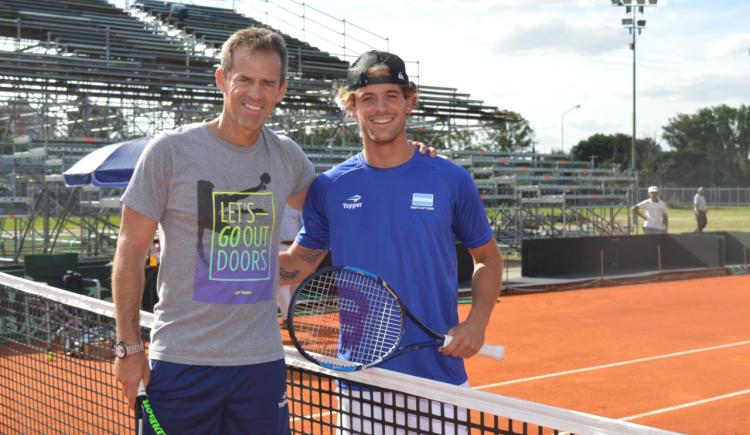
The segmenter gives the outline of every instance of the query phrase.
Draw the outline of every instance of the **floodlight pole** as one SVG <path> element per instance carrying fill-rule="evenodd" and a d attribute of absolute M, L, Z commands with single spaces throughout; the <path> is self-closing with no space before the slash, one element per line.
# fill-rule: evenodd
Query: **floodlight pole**
<path fill-rule="evenodd" d="M 636 150 L 636 128 L 637 124 L 636 119 L 636 66 L 636 31 L 635 27 L 631 27 L 630 31 L 632 39 L 631 41 L 632 59 L 632 125 L 631 148 L 631 174 L 634 178 L 634 201 L 638 200 L 637 196 L 638 188 L 638 174 L 636 162 L 637 155 Z M 636 15 L 635 17 L 636 8 L 633 6 L 633 23 L 636 23 Z"/>
<path fill-rule="evenodd" d="M 564 118 L 566 114 L 572 111 L 581 107 L 581 106 L 582 105 L 578 104 L 577 105 L 570 108 L 565 111 L 561 114 L 561 150 L 563 154 L 565 153 L 564 140 Z"/>
<path fill-rule="evenodd" d="M 631 147 L 631 174 L 634 178 L 633 194 L 631 199 L 632 205 L 638 202 L 638 186 L 639 184 L 637 166 L 636 139 L 636 129 L 637 127 L 636 118 L 636 44 L 637 36 L 642 32 L 646 24 L 646 19 L 639 19 L 639 14 L 642 15 L 646 6 L 656 6 L 659 0 L 611 0 L 612 6 L 624 6 L 626 9 L 626 14 L 627 18 L 622 19 L 622 25 L 629 30 L 631 37 L 630 49 L 632 50 L 632 124 Z M 638 228 L 637 215 L 633 217 L 635 227 Z"/>

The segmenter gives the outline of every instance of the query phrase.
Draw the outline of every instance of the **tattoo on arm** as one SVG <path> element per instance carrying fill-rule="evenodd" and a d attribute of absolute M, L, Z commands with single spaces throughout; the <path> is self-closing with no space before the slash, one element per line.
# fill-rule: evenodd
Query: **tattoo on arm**
<path fill-rule="evenodd" d="M 281 267 L 279 271 L 280 275 L 280 278 L 284 280 L 288 280 L 292 281 L 296 279 L 297 278 L 299 274 L 299 270 L 287 270 L 282 267 Z"/>
<path fill-rule="evenodd" d="M 298 246 L 292 256 L 297 258 L 303 262 L 314 266 L 320 263 L 323 256 L 328 252 L 324 250 L 308 249 L 300 246 Z M 308 268 L 297 261 L 298 268 L 293 265 L 288 269 L 281 265 L 279 267 L 279 272 L 280 278 L 284 281 L 291 281 L 293 282 L 301 280 L 300 274 Z"/>
<path fill-rule="evenodd" d="M 304 249 L 298 254 L 299 258 L 308 263 L 314 264 L 320 261 L 321 257 L 324 256 L 327 251 L 323 250 L 313 249 Z"/>

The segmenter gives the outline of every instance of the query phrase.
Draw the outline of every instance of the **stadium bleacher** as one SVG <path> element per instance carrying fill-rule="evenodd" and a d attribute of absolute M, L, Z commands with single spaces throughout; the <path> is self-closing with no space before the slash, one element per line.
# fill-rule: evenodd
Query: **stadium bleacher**
<path fill-rule="evenodd" d="M 189 16 L 179 21 L 170 16 L 168 1 L 136 0 L 127 11 L 102 0 L 39 1 L 5 0 L 0 4 L 0 39 L 6 39 L 0 50 L 0 91 L 12 92 L 17 102 L 0 105 L 0 126 L 15 123 L 16 135 L 28 134 L 30 146 L 21 146 L 13 160 L 13 173 L 18 176 L 15 189 L 24 200 L 0 205 L 0 214 L 68 212 L 69 196 L 59 179 L 59 174 L 92 148 L 136 135 L 143 136 L 184 123 L 209 118 L 221 110 L 222 98 L 215 86 L 213 72 L 221 44 L 234 30 L 264 23 L 229 9 L 188 4 Z M 632 179 L 613 170 L 597 168 L 589 162 L 572 162 L 560 155 L 457 151 L 451 156 L 472 174 L 494 221 L 498 240 L 517 250 L 524 237 L 543 237 L 559 234 L 617 233 L 613 211 L 624 209 Z M 281 32 L 288 44 L 290 69 L 288 92 L 268 125 L 282 132 L 329 129 L 335 136 L 304 147 L 320 173 L 357 152 L 356 133 L 354 124 L 346 120 L 333 99 L 334 89 L 346 73 L 348 62 Z M 454 128 L 480 128 L 513 122 L 501 111 L 455 88 L 420 84 L 418 106 L 411 116 L 410 125 L 413 130 L 443 137 Z M 43 196 L 63 201 L 49 205 L 42 211 L 34 209 Z M 24 154 L 35 152 L 43 142 L 45 155 L 42 163 Z M 0 189 L 7 193 L 10 180 L 0 180 Z M 108 121 L 107 115 L 115 116 L 124 128 Z M 86 107 L 98 110 L 97 121 Z M 97 203 L 98 196 L 86 198 L 87 203 Z M 34 120 L 20 120 L 32 112 Z M 81 204 L 79 214 L 90 213 Z"/>
<path fill-rule="evenodd" d="M 188 17 L 181 21 L 170 17 L 169 2 L 152 0 L 138 0 L 133 3 L 133 7 L 166 23 L 174 26 L 193 36 L 199 41 L 215 50 L 220 48 L 224 41 L 236 30 L 252 26 L 261 27 L 269 27 L 258 21 L 228 9 L 196 5 L 186 5 L 189 11 Z M 289 70 L 303 77 L 321 79 L 339 79 L 344 78 L 349 64 L 319 49 L 279 31 L 285 39 L 289 54 Z"/>

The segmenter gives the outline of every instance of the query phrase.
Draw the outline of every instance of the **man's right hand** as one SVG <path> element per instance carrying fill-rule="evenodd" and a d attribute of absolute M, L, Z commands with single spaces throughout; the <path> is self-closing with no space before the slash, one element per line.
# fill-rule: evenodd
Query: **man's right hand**
<path fill-rule="evenodd" d="M 133 409 L 135 405 L 135 401 L 139 382 L 143 379 L 144 385 L 148 385 L 150 378 L 150 368 L 146 356 L 144 352 L 138 352 L 121 359 L 115 357 L 113 372 L 117 380 L 121 385 L 124 397 L 125 397 L 130 408 Z"/>

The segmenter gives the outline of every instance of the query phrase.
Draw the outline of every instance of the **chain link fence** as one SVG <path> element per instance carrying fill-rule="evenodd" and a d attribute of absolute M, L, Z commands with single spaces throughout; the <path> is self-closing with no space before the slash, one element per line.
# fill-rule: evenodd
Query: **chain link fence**
<path fill-rule="evenodd" d="M 718 205 L 735 206 L 750 205 L 750 187 L 704 187 L 705 198 L 708 205 Z M 687 187 L 660 187 L 660 197 L 665 201 L 669 203 L 676 204 L 692 205 L 694 196 L 697 191 L 697 187 L 693 188 Z M 643 199 L 648 198 L 647 187 L 640 187 L 638 198 Z"/>

